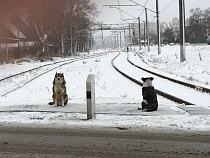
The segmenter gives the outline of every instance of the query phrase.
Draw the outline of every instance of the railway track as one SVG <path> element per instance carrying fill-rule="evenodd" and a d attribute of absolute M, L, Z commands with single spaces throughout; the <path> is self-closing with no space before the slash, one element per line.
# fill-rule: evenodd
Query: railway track
<path fill-rule="evenodd" d="M 1 92 L 0 96 L 3 97 L 12 92 L 22 87 L 39 77 L 47 73 L 65 65 L 78 61 L 85 60 L 85 59 L 96 58 L 107 54 L 110 52 L 102 52 L 104 53 L 100 53 L 92 55 L 85 56 L 73 58 L 66 60 L 65 59 L 61 61 L 49 63 L 50 64 L 45 64 L 41 66 L 35 67 L 22 72 L 11 75 L 4 78 L 0 79 L 0 86 L 2 86 L 4 84 L 11 84 L 9 89 L 5 89 Z M 22 79 L 23 80 L 19 79 L 21 81 L 18 83 L 13 83 L 13 80 L 15 80 L 18 78 L 24 78 Z M 30 76 L 30 78 L 27 77 Z"/>
<path fill-rule="evenodd" d="M 210 89 L 208 88 L 196 85 L 195 85 L 185 82 L 171 78 L 157 73 L 146 69 L 136 64 L 129 59 L 129 54 L 127 58 L 127 59 L 129 63 L 130 63 L 136 67 L 138 67 L 138 68 L 143 70 L 152 74 L 163 78 L 179 84 L 189 87 L 193 89 L 195 89 L 203 92 L 210 93 Z M 140 57 L 138 58 L 143 58 L 139 55 L 141 54 L 135 53 Z"/>
<path fill-rule="evenodd" d="M 136 65 L 129 60 L 128 55 L 127 53 L 122 53 L 118 52 L 120 53 L 112 60 L 112 64 L 115 69 L 124 76 L 130 80 L 141 86 L 144 84 L 140 81 L 141 77 L 145 77 L 152 76 L 154 77 L 156 81 L 155 84 L 155 88 L 157 92 L 157 94 L 175 102 L 181 104 L 189 105 L 200 104 L 199 101 L 195 101 L 197 100 L 195 99 L 200 100 L 203 98 L 209 98 L 206 103 L 204 102 L 207 107 L 208 105 L 208 101 L 210 101 L 210 98 L 208 93 L 203 93 L 205 92 L 198 91 L 194 88 L 193 89 L 193 85 L 189 86 L 185 83 L 179 82 L 174 79 L 152 72 L 146 69 Z M 127 61 L 127 64 L 122 66 L 117 61 L 118 58 L 122 58 Z M 133 71 L 134 72 L 129 72 L 132 70 L 125 70 L 125 67 L 132 67 Z M 173 85 L 174 89 L 170 88 L 171 85 Z M 185 93 L 184 96 L 180 94 Z M 195 84 L 194 87 L 197 87 Z M 176 91 L 178 92 L 176 94 L 175 90 Z M 135 74 L 135 75 L 132 74 L 136 73 Z M 193 99 L 193 101 L 190 100 Z"/>

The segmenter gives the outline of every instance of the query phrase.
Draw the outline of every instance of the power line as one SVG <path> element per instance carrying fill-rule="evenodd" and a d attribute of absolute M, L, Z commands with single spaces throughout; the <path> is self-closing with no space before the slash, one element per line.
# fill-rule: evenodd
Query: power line
<path fill-rule="evenodd" d="M 162 13 L 168 9 L 173 5 L 176 0 L 172 0 L 160 13 Z"/>
<path fill-rule="evenodd" d="M 132 0 L 128 0 L 130 1 L 137 5 L 147 9 L 148 10 L 154 13 L 157 13 L 151 9 L 148 8 Z"/>
<path fill-rule="evenodd" d="M 144 5 L 145 8 L 148 2 L 148 0 L 147 0 Z M 144 9 L 140 14 L 139 17 L 144 13 Z"/>
<path fill-rule="evenodd" d="M 145 10 L 143 9 L 139 16 L 139 17 L 143 14 Z M 148 2 L 148 0 L 147 0 L 143 6 L 145 9 L 145 7 Z M 123 20 L 122 14 L 121 16 L 122 20 Z M 137 21 L 138 20 L 134 21 L 137 22 Z M 139 9 L 138 8 L 138 10 L 139 10 Z M 121 13 L 122 13 L 122 12 L 121 11 Z"/>
<path fill-rule="evenodd" d="M 148 2 L 148 0 L 147 0 L 144 5 L 144 8 Z"/>
<path fill-rule="evenodd" d="M 121 12 L 120 4 L 119 0 L 118 1 L 118 6 L 119 4 L 118 8 L 119 14 L 120 12 L 121 19 L 123 19 L 122 10 Z"/>

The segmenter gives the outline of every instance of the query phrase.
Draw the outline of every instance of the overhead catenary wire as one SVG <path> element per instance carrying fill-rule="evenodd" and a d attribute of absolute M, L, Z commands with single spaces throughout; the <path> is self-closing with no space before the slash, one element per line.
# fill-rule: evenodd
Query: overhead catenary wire
<path fill-rule="evenodd" d="M 120 1 L 118 0 L 117 1 L 117 5 L 106 5 L 110 7 L 110 8 L 114 8 L 118 9 L 121 19 L 123 22 L 124 23 L 125 22 L 129 24 L 131 23 L 126 20 L 132 20 L 130 19 L 124 19 L 123 14 L 124 13 L 134 18 L 135 22 L 134 20 L 133 24 L 137 22 L 138 20 L 138 18 L 128 13 L 123 10 L 122 10 L 120 6 L 132 6 L 130 5 L 120 5 Z M 145 9 L 141 9 L 143 10 L 139 16 L 138 17 L 142 15 L 144 12 L 146 7 L 145 7 L 148 2 L 148 0 L 146 0 L 145 4 L 143 5 L 141 5 L 137 3 L 133 1 L 130 2 L 136 3 L 134 6 L 138 6 L 138 5 L 144 8 Z M 155 11 L 150 10 L 153 12 Z M 129 26 L 130 28 L 130 25 Z"/>
<path fill-rule="evenodd" d="M 147 0 L 144 5 L 145 8 L 148 2 L 148 0 Z M 144 13 L 144 9 L 140 14 L 139 17 Z"/>
<path fill-rule="evenodd" d="M 176 0 L 171 0 L 171 2 L 159 13 L 162 13 L 168 9 L 174 4 Z"/>

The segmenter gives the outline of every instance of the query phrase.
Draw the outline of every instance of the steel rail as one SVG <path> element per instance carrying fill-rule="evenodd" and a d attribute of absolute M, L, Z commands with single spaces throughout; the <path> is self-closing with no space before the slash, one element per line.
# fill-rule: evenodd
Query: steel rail
<path fill-rule="evenodd" d="M 196 89 L 203 92 L 210 93 L 210 89 L 208 88 L 196 85 L 195 85 L 185 82 L 171 78 L 157 73 L 144 68 L 137 65 L 130 60 L 129 61 L 129 57 L 127 55 L 127 59 L 129 63 L 142 70 L 157 76 L 171 81 L 185 86 L 188 87 L 193 88 L 191 89 Z M 136 54 L 140 57 L 138 58 L 143 58 L 137 53 Z"/>
<path fill-rule="evenodd" d="M 88 56 L 87 56 L 80 58 L 76 58 L 72 60 L 71 59 L 69 60 L 62 61 L 65 62 L 57 66 L 43 72 L 24 82 L 9 90 L 0 95 L 2 97 L 3 97 L 12 92 L 13 92 L 18 89 L 22 87 L 31 82 L 37 78 L 49 72 L 65 65 L 78 61 L 86 59 L 94 58 L 108 54 L 110 52 L 104 52 L 99 54 Z M 24 73 L 31 72 L 31 70 L 37 69 L 40 67 L 36 67 L 36 68 L 31 69 L 24 72 Z M 50 64 L 47 64 L 42 67 L 47 66 L 55 64 L 54 63 Z M 16 74 L 17 77 L 19 75 L 23 73 L 18 73 L 20 74 Z M 59 63 L 63 62 L 61 61 L 62 62 L 57 62 Z M 15 77 L 15 75 L 12 76 Z M 8 79 L 7 77 L 6 79 Z"/>
<path fill-rule="evenodd" d="M 155 89 L 158 95 L 162 96 L 163 97 L 173 101 L 180 104 L 191 105 L 195 105 L 191 103 L 182 99 L 167 93 L 157 89 Z M 119 54 L 113 58 L 111 62 L 113 67 L 121 74 L 125 77 L 137 84 L 141 86 L 144 84 L 140 81 L 133 78 L 122 71 L 123 70 L 118 69 L 114 63 L 114 60 L 120 55 L 120 51 Z"/>
<path fill-rule="evenodd" d="M 25 71 L 18 73 L 5 77 L 1 79 L 0 80 L 1 83 L 3 81 L 9 79 L 13 77 L 16 77 L 20 75 L 25 74 L 29 72 L 31 72 L 35 70 L 37 70 L 44 67 L 54 65 L 60 63 L 66 62 L 77 59 L 82 59 L 80 60 L 92 58 L 104 55 L 108 53 L 109 52 L 102 52 L 104 53 L 95 54 L 97 55 L 92 55 L 81 57 L 71 58 L 71 59 L 59 61 L 47 64 L 44 64 L 44 65 L 29 69 Z"/>

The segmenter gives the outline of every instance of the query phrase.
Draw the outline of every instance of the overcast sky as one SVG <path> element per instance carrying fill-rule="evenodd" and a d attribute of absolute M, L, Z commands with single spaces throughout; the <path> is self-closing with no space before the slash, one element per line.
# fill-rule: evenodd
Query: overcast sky
<path fill-rule="evenodd" d="M 119 10 L 114 8 L 104 7 L 101 5 L 114 5 L 118 4 L 118 0 L 90 0 L 96 3 L 98 7 L 98 10 L 100 13 L 97 20 L 106 24 L 111 24 L 122 23 L 121 16 L 122 14 L 122 19 L 133 19 L 132 17 L 126 14 L 127 13 L 137 17 L 142 13 L 142 10 L 138 10 L 141 9 L 143 8 L 139 6 L 137 7 L 123 7 L 119 8 L 126 12 L 125 14 L 123 11 L 121 15 L 120 14 Z M 160 17 L 160 21 L 163 22 L 171 22 L 174 17 L 178 18 L 179 12 L 178 8 L 179 4 L 179 0 L 159 0 L 159 5 Z M 203 10 L 207 9 L 210 5 L 210 0 L 185 0 L 186 18 L 190 15 L 189 13 L 192 8 L 196 8 L 197 7 L 202 9 Z M 156 9 L 156 0 L 131 0 L 145 6 L 145 2 L 146 3 L 146 7 L 150 9 L 155 11 Z M 149 22 L 150 21 L 156 21 L 155 17 L 155 13 L 148 11 Z M 120 5 L 127 4 L 135 4 L 128 0 L 119 0 Z M 141 16 L 141 20 L 145 21 L 145 15 L 144 12 Z M 134 22 L 131 20 L 127 21 L 130 22 Z"/>

